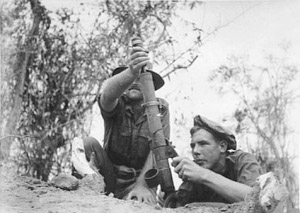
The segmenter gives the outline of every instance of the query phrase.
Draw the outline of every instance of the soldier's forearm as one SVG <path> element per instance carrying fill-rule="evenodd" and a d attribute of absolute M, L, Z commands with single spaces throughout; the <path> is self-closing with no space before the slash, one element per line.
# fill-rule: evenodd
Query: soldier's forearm
<path fill-rule="evenodd" d="M 106 80 L 104 84 L 102 86 L 102 90 L 101 94 L 100 103 L 104 110 L 108 111 L 113 109 L 116 105 L 117 104 L 117 100 L 133 82 L 137 77 L 136 75 L 132 73 L 129 69 L 127 69 L 122 72 L 117 75 L 116 75 L 111 78 Z"/>
<path fill-rule="evenodd" d="M 244 200 L 247 194 L 251 193 L 251 187 L 241 183 L 234 181 L 230 180 L 223 176 L 218 174 L 211 171 L 211 172 L 203 182 L 203 184 L 204 184 L 211 188 L 221 196 L 231 203 L 235 202 L 239 202 Z"/>

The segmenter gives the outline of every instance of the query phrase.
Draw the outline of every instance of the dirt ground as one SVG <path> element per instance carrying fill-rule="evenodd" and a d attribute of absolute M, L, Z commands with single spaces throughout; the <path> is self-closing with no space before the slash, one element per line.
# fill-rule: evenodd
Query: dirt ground
<path fill-rule="evenodd" d="M 129 213 L 133 212 L 154 213 L 189 213 L 193 212 L 198 213 L 214 213 L 225 212 L 220 209 L 210 207 L 192 208 L 182 207 L 175 209 L 170 209 L 138 203 L 135 201 L 126 201 L 103 195 L 94 191 L 80 187 L 74 191 L 67 191 L 51 186 L 45 182 L 30 177 L 17 175 L 11 164 L 0 164 L 0 193 L 1 197 L 0 202 L 0 213 L 51 213 L 79 213 L 83 212 L 90 213 Z"/>

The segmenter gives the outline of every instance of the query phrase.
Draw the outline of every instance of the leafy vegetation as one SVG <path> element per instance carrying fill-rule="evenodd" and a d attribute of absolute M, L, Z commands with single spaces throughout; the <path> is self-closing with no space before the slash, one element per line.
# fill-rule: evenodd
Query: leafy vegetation
<path fill-rule="evenodd" d="M 171 19 L 180 8 L 193 8 L 197 6 L 197 2 L 156 1 L 99 1 L 95 7 L 82 4 L 76 11 L 64 8 L 60 9 L 54 13 L 48 10 L 37 0 L 22 0 L 9 3 L 2 7 L 1 23 L 4 47 L 7 52 L 2 61 L 4 67 L 1 71 L 2 82 L 1 87 L 1 127 L 2 131 L 1 146 L 2 157 L 7 158 L 13 140 L 14 160 L 19 164 L 19 171 L 43 180 L 48 180 L 51 171 L 55 173 L 70 168 L 69 161 L 70 140 L 75 136 L 85 136 L 89 134 L 90 127 L 88 118 L 99 93 L 102 82 L 109 77 L 111 70 L 118 66 L 126 63 L 131 38 L 135 35 L 141 36 L 145 43 L 155 55 L 155 63 L 163 64 L 163 68 L 166 72 L 166 76 L 178 69 L 176 62 L 180 59 L 186 62 L 186 66 L 190 66 L 196 58 L 195 48 L 201 46 L 200 39 L 196 37 L 193 48 L 189 48 L 183 52 L 176 52 L 176 41 L 167 33 L 172 26 Z M 93 14 L 87 23 L 82 17 L 88 13 Z M 174 49 L 168 56 L 165 49 Z"/>
<path fill-rule="evenodd" d="M 299 100 L 297 93 L 298 89 L 295 80 L 299 70 L 296 66 L 290 63 L 285 56 L 288 52 L 287 49 L 282 49 L 283 55 L 279 57 L 272 55 L 267 56 L 264 64 L 260 66 L 250 64 L 246 57 L 231 57 L 228 64 L 221 66 L 212 73 L 211 77 L 211 81 L 218 82 L 218 90 L 221 94 L 228 93 L 234 94 L 234 100 L 237 100 L 237 107 L 230 117 L 234 119 L 237 125 L 235 131 L 240 138 L 241 144 L 245 144 L 244 149 L 248 150 L 256 156 L 265 172 L 274 171 L 278 173 L 284 181 L 289 191 L 289 209 L 292 205 L 297 206 L 299 189 L 298 180 L 293 163 L 298 153 L 294 148 L 298 146 L 293 139 L 293 135 L 295 130 L 288 121 L 289 116 L 293 116 L 290 113 L 295 105 Z"/>

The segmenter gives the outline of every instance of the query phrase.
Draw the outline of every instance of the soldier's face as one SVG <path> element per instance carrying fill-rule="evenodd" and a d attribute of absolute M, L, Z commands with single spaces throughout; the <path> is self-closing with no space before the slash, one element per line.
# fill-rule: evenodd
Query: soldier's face
<path fill-rule="evenodd" d="M 126 94 L 129 99 L 133 101 L 136 101 L 143 100 L 143 95 L 140 88 L 141 88 L 141 84 L 140 83 L 139 78 L 133 82 L 130 87 L 126 90 Z"/>
<path fill-rule="evenodd" d="M 208 169 L 213 170 L 219 169 L 221 161 L 221 157 L 222 153 L 226 152 L 226 148 L 224 151 L 224 147 L 217 141 L 216 140 L 211 133 L 204 129 L 199 130 L 193 134 L 191 141 L 192 154 L 195 162 L 199 165 L 203 167 Z"/>

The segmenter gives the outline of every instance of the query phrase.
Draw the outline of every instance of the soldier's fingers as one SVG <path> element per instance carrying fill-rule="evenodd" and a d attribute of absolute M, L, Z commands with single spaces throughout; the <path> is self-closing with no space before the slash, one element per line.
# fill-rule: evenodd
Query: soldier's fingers
<path fill-rule="evenodd" d="M 140 58 L 135 58 L 135 59 L 130 61 L 130 65 L 135 66 L 137 66 L 142 63 L 143 64 L 148 63 L 149 59 L 148 57 L 138 57 Z"/>
<path fill-rule="evenodd" d="M 174 167 L 175 167 L 181 162 L 183 158 L 181 157 L 174 157 L 172 163 L 170 164 Z"/>
<path fill-rule="evenodd" d="M 133 49 L 130 53 L 130 57 L 128 58 L 135 57 L 144 56 L 148 56 L 148 52 L 144 50 L 139 50 Z"/>
<path fill-rule="evenodd" d="M 145 203 L 151 204 L 155 204 L 156 202 L 156 201 L 153 196 L 148 196 L 145 201 Z"/>
<path fill-rule="evenodd" d="M 184 162 L 185 161 L 181 160 L 174 169 L 174 172 L 179 173 L 183 168 Z"/>
<path fill-rule="evenodd" d="M 178 175 L 181 179 L 184 175 L 184 170 L 180 170 L 178 173 Z"/>
<path fill-rule="evenodd" d="M 131 46 L 133 47 L 129 47 L 129 49 L 131 53 L 138 52 L 143 52 L 148 53 L 150 52 L 142 47 L 136 46 Z"/>

